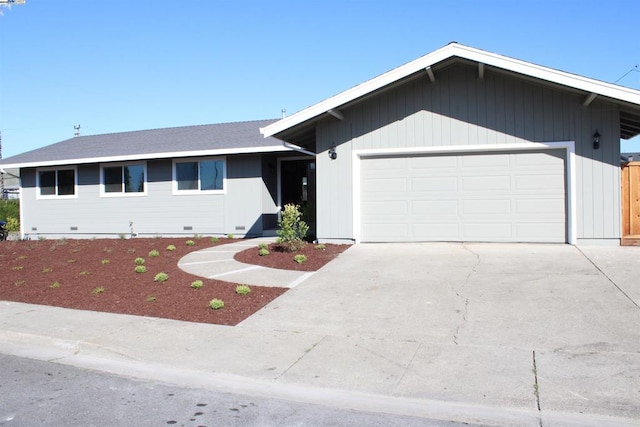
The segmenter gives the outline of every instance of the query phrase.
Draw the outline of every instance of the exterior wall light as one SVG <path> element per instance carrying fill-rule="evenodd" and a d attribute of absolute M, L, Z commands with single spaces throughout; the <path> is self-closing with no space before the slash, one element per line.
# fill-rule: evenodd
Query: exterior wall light
<path fill-rule="evenodd" d="M 335 145 L 328 150 L 328 155 L 331 160 L 335 160 L 337 157 L 337 155 Z"/>
<path fill-rule="evenodd" d="M 596 130 L 594 134 L 593 135 L 593 149 L 595 150 L 599 149 L 600 145 L 600 136 L 601 136 L 597 130 Z"/>

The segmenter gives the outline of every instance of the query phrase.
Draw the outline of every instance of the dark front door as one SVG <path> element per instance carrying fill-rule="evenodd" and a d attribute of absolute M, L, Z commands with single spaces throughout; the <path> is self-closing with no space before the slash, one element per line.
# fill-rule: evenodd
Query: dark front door
<path fill-rule="evenodd" d="M 281 207 L 291 203 L 298 205 L 303 213 L 303 219 L 311 227 L 310 234 L 314 231 L 315 227 L 316 191 L 316 185 L 315 160 L 289 160 L 281 162 Z"/>

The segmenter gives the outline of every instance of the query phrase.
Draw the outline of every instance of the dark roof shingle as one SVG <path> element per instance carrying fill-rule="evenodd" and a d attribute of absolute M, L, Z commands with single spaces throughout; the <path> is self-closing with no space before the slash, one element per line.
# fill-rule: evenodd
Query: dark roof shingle
<path fill-rule="evenodd" d="M 256 121 L 239 122 L 155 129 L 76 137 L 1 160 L 0 166 L 24 167 L 34 165 L 40 166 L 45 164 L 58 165 L 65 163 L 71 164 L 81 162 L 117 160 L 132 158 L 148 159 L 156 156 L 165 157 L 172 153 L 179 153 L 183 156 L 205 152 L 216 152 L 231 154 L 235 151 L 243 152 L 264 151 L 272 147 L 277 151 L 283 148 L 283 143 L 275 138 L 264 138 L 258 129 L 274 122 L 277 120 L 260 120 Z"/>

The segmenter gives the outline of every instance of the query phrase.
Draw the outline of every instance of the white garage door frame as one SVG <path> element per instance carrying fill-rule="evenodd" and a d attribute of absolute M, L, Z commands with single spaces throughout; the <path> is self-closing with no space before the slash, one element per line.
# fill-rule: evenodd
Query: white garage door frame
<path fill-rule="evenodd" d="M 511 144 L 469 145 L 422 147 L 378 149 L 369 149 L 353 150 L 352 162 L 353 172 L 353 230 L 355 243 L 361 243 L 361 162 L 363 158 L 368 158 L 395 155 L 435 154 L 458 153 L 456 154 L 479 153 L 531 151 L 555 149 L 557 150 L 564 149 L 566 153 L 566 168 L 565 172 L 567 193 L 567 243 L 575 245 L 577 241 L 577 210 L 575 196 L 576 192 L 575 141 L 561 141 L 559 142 L 531 143 Z"/>

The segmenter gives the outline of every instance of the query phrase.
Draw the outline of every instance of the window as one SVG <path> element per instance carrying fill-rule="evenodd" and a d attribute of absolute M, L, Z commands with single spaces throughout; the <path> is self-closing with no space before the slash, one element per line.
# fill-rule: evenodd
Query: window
<path fill-rule="evenodd" d="M 183 161 L 175 162 L 174 172 L 175 188 L 179 193 L 194 192 L 224 192 L 225 168 L 225 160 L 215 159 L 213 160 L 201 160 Z"/>
<path fill-rule="evenodd" d="M 140 195 L 145 193 L 145 164 L 131 164 L 129 165 L 116 165 L 104 166 L 102 169 L 102 190 L 104 194 L 118 195 L 123 193 L 128 194 L 136 194 Z"/>
<path fill-rule="evenodd" d="M 55 169 L 53 170 L 38 170 L 38 178 L 39 196 L 44 197 L 71 196 L 75 196 L 76 192 L 76 169 Z"/>

